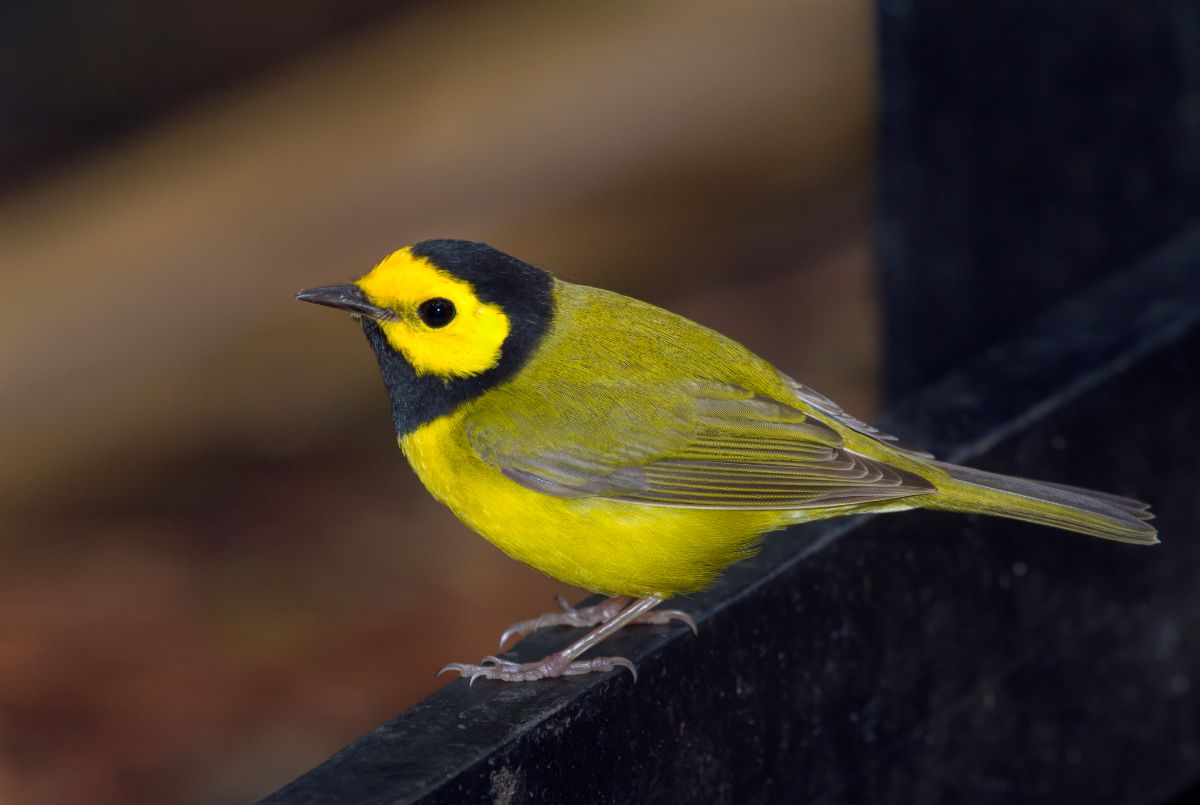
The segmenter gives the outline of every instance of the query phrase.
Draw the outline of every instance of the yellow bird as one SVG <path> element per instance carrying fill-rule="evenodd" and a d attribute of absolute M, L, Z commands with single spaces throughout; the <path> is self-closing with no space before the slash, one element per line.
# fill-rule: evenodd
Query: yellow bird
<path fill-rule="evenodd" d="M 679 611 L 652 610 L 671 595 L 704 589 L 729 565 L 752 554 L 765 533 L 798 523 L 851 514 L 925 508 L 1001 516 L 1134 544 L 1157 543 L 1147 505 L 1128 498 L 974 470 L 941 462 L 848 415 L 833 401 L 792 379 L 730 338 L 663 309 L 608 291 L 565 282 L 483 243 L 431 239 L 395 252 L 355 283 L 300 291 L 298 299 L 349 311 L 359 321 L 379 362 L 401 448 L 425 487 L 469 526 L 511 556 L 562 582 L 613 597 L 598 606 L 557 612 L 517 624 L 500 641 L 556 624 L 597 627 L 564 649 L 530 664 L 488 657 L 479 663 L 446 666 L 466 677 L 520 681 L 635 667 L 621 657 L 579 658 L 586 651 L 627 624 L 692 620 Z"/>

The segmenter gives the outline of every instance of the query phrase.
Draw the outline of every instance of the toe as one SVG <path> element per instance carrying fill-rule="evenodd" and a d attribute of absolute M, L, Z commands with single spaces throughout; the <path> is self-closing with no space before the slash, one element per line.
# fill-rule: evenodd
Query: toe
<path fill-rule="evenodd" d="M 626 669 L 632 674 L 635 684 L 638 676 L 636 665 L 625 657 L 601 657 L 592 659 L 573 662 L 562 671 L 562 675 L 581 675 L 591 673 L 607 672 L 619 667 Z"/>

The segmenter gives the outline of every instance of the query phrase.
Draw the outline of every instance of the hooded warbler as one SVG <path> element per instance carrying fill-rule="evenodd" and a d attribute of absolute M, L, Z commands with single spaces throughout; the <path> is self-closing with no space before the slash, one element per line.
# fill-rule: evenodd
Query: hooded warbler
<path fill-rule="evenodd" d="M 500 641 L 554 624 L 597 627 L 570 646 L 537 662 L 521 664 L 489 656 L 478 664 L 454 663 L 445 667 L 466 677 L 518 681 L 635 667 L 621 657 L 579 658 L 584 652 L 629 623 L 693 622 L 682 612 L 653 609 L 672 595 L 702 589 L 731 564 L 753 553 L 764 533 L 797 523 L 849 514 L 925 508 L 996 515 L 1139 545 L 1158 542 L 1147 505 L 1131 499 L 944 464 L 851 416 L 831 400 L 782 373 L 735 341 L 664 309 L 605 290 L 568 283 L 480 242 L 431 239 L 396 251 L 355 283 L 301 291 L 297 299 L 348 311 L 359 321 L 380 365 L 400 446 L 424 486 L 464 522 L 507 554 L 563 582 L 612 597 L 596 607 L 563 610 L 515 625 Z"/>

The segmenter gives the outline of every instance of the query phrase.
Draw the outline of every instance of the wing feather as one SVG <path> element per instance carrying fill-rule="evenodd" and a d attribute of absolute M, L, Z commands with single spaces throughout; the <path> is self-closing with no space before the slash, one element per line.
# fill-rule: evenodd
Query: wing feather
<path fill-rule="evenodd" d="M 468 436 L 477 454 L 514 481 L 541 492 L 560 497 L 605 497 L 654 505 L 724 509 L 795 509 L 847 505 L 896 499 L 929 492 L 935 488 L 919 476 L 845 448 L 841 436 L 831 424 L 803 410 L 729 384 L 695 380 L 682 385 L 671 398 L 670 416 L 651 431 L 639 428 L 638 409 L 622 407 L 644 405 L 646 401 L 609 393 L 603 396 L 609 407 L 598 411 L 594 399 L 580 409 L 578 421 L 553 433 L 553 449 L 530 450 L 524 441 L 497 433 L 495 424 L 468 426 Z M 517 435 L 527 423 L 513 420 L 510 412 L 504 431 Z M 871 427 L 852 419 L 856 427 L 829 413 L 840 424 L 862 433 Z"/>
<path fill-rule="evenodd" d="M 834 419 L 841 424 L 860 434 L 885 444 L 891 448 L 918 458 L 934 458 L 933 454 L 903 443 L 900 439 L 854 417 L 846 412 L 834 401 L 788 376 L 781 373 L 780 377 L 797 397 L 820 412 Z"/>

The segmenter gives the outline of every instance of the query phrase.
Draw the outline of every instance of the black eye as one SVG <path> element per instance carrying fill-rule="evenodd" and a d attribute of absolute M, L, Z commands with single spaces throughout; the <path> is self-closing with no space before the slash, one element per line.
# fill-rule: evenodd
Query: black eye
<path fill-rule="evenodd" d="M 443 298 L 433 298 L 422 303 L 418 308 L 418 313 L 422 321 L 431 328 L 440 328 L 445 326 L 453 320 L 456 314 L 455 306 L 450 300 Z"/>

